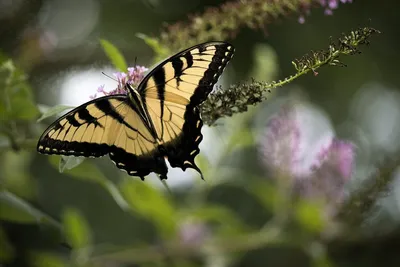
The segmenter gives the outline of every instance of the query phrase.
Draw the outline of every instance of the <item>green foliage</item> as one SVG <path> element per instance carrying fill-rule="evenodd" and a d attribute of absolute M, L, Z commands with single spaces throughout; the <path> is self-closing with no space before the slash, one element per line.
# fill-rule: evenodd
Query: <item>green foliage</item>
<path fill-rule="evenodd" d="M 322 232 L 326 224 L 325 224 L 323 216 L 325 215 L 321 212 L 325 206 L 321 203 L 317 203 L 308 201 L 299 201 L 296 206 L 295 210 L 296 214 L 295 215 L 298 221 L 303 227 L 303 228 L 312 232 L 318 233 Z"/>
<path fill-rule="evenodd" d="M 80 249 L 89 247 L 91 243 L 91 235 L 90 231 L 89 226 L 86 221 L 80 213 L 76 209 L 70 208 L 66 208 L 63 213 L 63 220 L 62 218 L 63 227 L 68 244 L 70 245 L 75 249 Z"/>
<path fill-rule="evenodd" d="M 11 193 L 3 189 L 0 193 L 0 219 L 2 220 L 20 223 L 30 224 L 33 223 L 50 223 L 58 227 L 58 223 L 56 222 L 46 214 L 37 209 L 27 202 L 23 200 Z"/>
<path fill-rule="evenodd" d="M 126 71 L 128 67 L 124 58 L 120 51 L 112 44 L 108 41 L 103 39 L 100 42 L 104 51 L 115 68 L 122 72 Z"/>
<path fill-rule="evenodd" d="M 175 219 L 176 215 L 174 206 L 168 198 L 159 191 L 145 183 L 136 180 L 126 179 L 120 186 L 121 192 L 133 211 L 149 219 L 155 223 L 163 237 L 171 237 L 176 231 Z"/>
<path fill-rule="evenodd" d="M 152 38 L 144 34 L 140 33 L 139 32 L 136 36 L 141 39 L 155 52 L 156 56 L 154 60 L 156 62 L 160 61 L 161 60 L 170 55 L 171 52 L 170 51 L 167 47 L 161 45 L 159 41 L 155 38 Z"/>
<path fill-rule="evenodd" d="M 67 266 L 66 260 L 56 254 L 48 252 L 37 252 L 31 254 L 30 259 L 32 261 L 32 265 L 35 267 L 58 267 L 71 266 L 69 263 Z"/>
<path fill-rule="evenodd" d="M 59 172 L 61 173 L 65 171 L 63 170 L 70 170 L 76 167 L 82 163 L 85 159 L 86 158 L 82 157 L 66 156 L 62 155 L 60 158 L 59 167 Z"/>
<path fill-rule="evenodd" d="M 12 61 L 3 57 L 0 57 L 0 107 L 0 122 L 5 125 L 11 121 L 31 120 L 37 117 L 39 113 L 37 108 L 33 100 L 32 90 L 30 86 L 27 82 L 27 78 L 21 70 L 16 67 Z"/>
<path fill-rule="evenodd" d="M 74 108 L 73 106 L 63 105 L 58 105 L 51 107 L 46 110 L 46 111 L 42 113 L 41 117 L 36 121 L 39 122 L 40 122 L 45 119 L 51 117 L 55 115 L 57 115 L 62 112 L 70 109 Z"/>
<path fill-rule="evenodd" d="M 50 156 L 49 160 L 53 167 L 61 171 L 78 179 L 91 182 L 97 183 L 110 193 L 110 194 L 122 209 L 126 209 L 128 206 L 126 202 L 121 195 L 115 184 L 105 177 L 103 173 L 94 165 L 90 161 L 86 160 L 84 162 L 83 158 L 74 157 L 56 156 Z"/>

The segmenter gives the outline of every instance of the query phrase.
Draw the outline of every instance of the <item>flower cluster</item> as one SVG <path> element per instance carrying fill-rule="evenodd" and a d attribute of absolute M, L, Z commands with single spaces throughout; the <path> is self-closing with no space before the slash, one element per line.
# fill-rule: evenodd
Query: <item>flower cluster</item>
<path fill-rule="evenodd" d="M 113 75 L 116 79 L 118 83 L 117 88 L 109 92 L 105 91 L 104 89 L 104 85 L 99 86 L 97 90 L 98 93 L 102 93 L 105 96 L 109 95 L 122 94 L 126 94 L 128 93 L 126 89 L 126 84 L 129 83 L 132 87 L 137 88 L 141 81 L 144 77 L 145 72 L 148 70 L 146 67 L 140 66 L 136 66 L 134 67 L 130 67 L 127 69 L 129 73 L 119 72 L 113 73 Z M 89 97 L 93 99 L 97 98 L 97 94 L 95 94 Z"/>
<path fill-rule="evenodd" d="M 280 112 L 268 121 L 266 129 L 261 140 L 260 151 L 261 157 L 264 163 L 273 176 L 278 177 L 282 175 L 288 177 L 292 185 L 293 193 L 307 199 L 318 199 L 324 201 L 328 206 L 329 213 L 334 212 L 337 206 L 344 202 L 344 186 L 349 180 L 353 171 L 354 157 L 354 145 L 347 141 L 340 140 L 334 137 L 329 139 L 325 144 L 313 147 L 307 143 L 306 138 L 303 134 L 304 131 L 296 118 L 296 114 L 294 108 L 290 107 L 284 107 Z M 319 151 L 313 156 L 312 150 Z M 302 126 L 305 127 L 312 127 L 312 125 Z"/>
<path fill-rule="evenodd" d="M 267 31 L 267 25 L 273 23 L 277 18 L 286 17 L 295 13 L 303 15 L 298 19 L 301 24 L 306 20 L 304 16 L 310 13 L 311 8 L 324 6 L 326 14 L 332 14 L 332 11 L 338 7 L 339 1 L 343 3 L 351 3 L 353 0 L 292 0 L 288 1 L 264 0 L 249 0 L 247 1 L 237 0 L 227 1 L 217 7 L 212 7 L 206 8 L 205 12 L 201 14 L 191 14 L 188 21 L 168 25 L 162 30 L 160 38 L 151 41 L 158 43 L 162 47 L 167 47 L 165 53 L 175 52 L 187 47 L 209 40 L 217 39 L 222 40 L 230 39 L 237 35 L 238 31 L 245 27 L 252 29 L 261 29 L 266 35 Z M 167 54 L 162 54 L 161 56 L 167 56 Z"/>
<path fill-rule="evenodd" d="M 333 14 L 333 10 L 337 9 L 339 5 L 339 1 L 340 2 L 344 4 L 347 3 L 352 3 L 353 0 L 319 0 L 319 5 L 320 5 L 325 9 L 324 11 L 325 15 L 331 15 Z M 309 15 L 310 13 L 310 7 L 312 2 L 306 1 L 307 2 L 303 4 L 302 9 L 302 13 L 306 15 Z M 303 23 L 305 22 L 305 18 L 302 14 L 299 18 L 299 23 Z"/>

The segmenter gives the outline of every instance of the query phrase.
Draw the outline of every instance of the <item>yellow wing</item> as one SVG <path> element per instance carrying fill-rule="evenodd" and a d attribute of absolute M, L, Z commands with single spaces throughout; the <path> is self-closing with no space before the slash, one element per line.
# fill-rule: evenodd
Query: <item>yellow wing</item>
<path fill-rule="evenodd" d="M 138 176 L 142 178 L 153 171 L 165 176 L 167 172 L 167 168 L 163 157 L 158 150 L 158 144 L 150 132 L 149 128 L 143 121 L 141 116 L 129 102 L 129 98 L 124 95 L 116 95 L 103 97 L 86 103 L 76 108 L 60 118 L 49 127 L 43 134 L 39 140 L 37 150 L 42 153 L 49 154 L 57 154 L 90 157 L 98 157 L 109 154 L 111 159 L 114 161 L 118 168 L 125 170 L 131 175 Z"/>
<path fill-rule="evenodd" d="M 159 142 L 164 145 L 169 162 L 174 167 L 180 167 L 184 170 L 188 167 L 194 168 L 200 172 L 194 162 L 194 158 L 199 152 L 198 146 L 202 139 L 201 129 L 202 123 L 197 106 L 204 101 L 212 90 L 215 84 L 229 61 L 233 57 L 234 50 L 233 46 L 224 42 L 209 42 L 203 44 L 197 45 L 173 56 L 163 62 L 147 75 L 141 84 L 138 89 L 141 95 Z"/>

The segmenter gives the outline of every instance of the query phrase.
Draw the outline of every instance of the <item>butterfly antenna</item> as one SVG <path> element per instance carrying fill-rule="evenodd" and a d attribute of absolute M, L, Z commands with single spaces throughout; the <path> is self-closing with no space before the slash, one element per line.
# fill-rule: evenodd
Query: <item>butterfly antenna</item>
<path fill-rule="evenodd" d="M 113 77 L 112 77 L 109 75 L 103 72 L 102 73 L 102 74 L 111 79 L 117 82 L 119 81 Z"/>
<path fill-rule="evenodd" d="M 136 69 L 137 63 L 137 56 L 135 56 L 134 65 Z"/>

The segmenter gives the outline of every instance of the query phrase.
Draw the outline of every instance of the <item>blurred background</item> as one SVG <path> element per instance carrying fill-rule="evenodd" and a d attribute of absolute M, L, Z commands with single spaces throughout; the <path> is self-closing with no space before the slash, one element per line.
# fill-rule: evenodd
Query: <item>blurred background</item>
<path fill-rule="evenodd" d="M 98 41 L 103 38 L 116 46 L 124 56 L 129 66 L 136 64 L 148 67 L 154 66 L 155 53 L 137 33 L 157 38 L 168 24 L 187 20 L 190 14 L 201 15 L 208 7 L 218 7 L 226 1 L 140 0 L 109 1 L 105 0 L 0 0 L 0 49 L 2 94 L 0 148 L 0 262 L 6 266 L 64 266 L 68 264 L 97 266 L 375 266 L 379 263 L 399 267 L 400 260 L 394 251 L 400 244 L 400 192 L 398 187 L 400 176 L 399 162 L 400 140 L 400 94 L 397 67 L 399 60 L 397 2 L 393 0 L 382 3 L 370 0 L 340 3 L 330 16 L 326 10 L 329 3 L 312 5 L 304 15 L 288 12 L 287 16 L 269 19 L 264 30 L 241 27 L 229 41 L 236 47 L 235 55 L 219 81 L 223 89 L 240 82 L 279 80 L 296 73 L 291 62 L 312 50 L 328 49 L 330 36 L 335 40 L 342 34 L 362 26 L 372 26 L 383 33 L 372 37 L 370 45 L 359 47 L 362 54 L 340 57 L 347 67 L 324 67 L 297 79 L 282 88 L 274 89 L 267 100 L 243 113 L 219 120 L 214 127 L 203 126 L 204 139 L 200 146 L 201 153 L 196 159 L 206 178 L 204 182 L 196 172 L 170 168 L 167 182 L 169 192 L 155 175 L 150 175 L 144 183 L 118 170 L 108 158 L 88 159 L 74 168 L 78 162 L 72 160 L 63 172 L 59 171 L 60 157 L 39 155 L 36 151 L 36 143 L 41 133 L 56 117 L 36 122 L 43 110 L 59 104 L 76 106 L 89 100 L 101 84 L 109 91 L 116 87 L 116 82 L 103 74 L 111 75 L 116 71 Z M 290 222 L 276 232 L 275 219 L 290 209 L 285 201 L 289 196 L 270 183 L 280 178 L 274 177 L 269 159 L 272 141 L 279 145 L 281 132 L 268 140 L 268 122 L 288 106 L 295 111 L 298 131 L 301 135 L 297 173 L 307 176 L 322 148 L 328 147 L 333 137 L 352 144 L 351 173 L 343 189 L 348 198 L 367 183 L 372 184 L 371 199 L 359 199 L 360 206 L 367 205 L 368 209 L 354 227 L 361 234 L 351 240 L 324 220 L 318 225 L 319 218 L 310 206 L 293 208 L 300 214 L 295 225 Z M 170 240 L 194 248 L 188 252 L 180 247 L 168 246 Z M 209 237 L 225 240 L 218 243 L 203 243 Z M 19 86 L 6 89 L 11 80 Z M 327 207 L 323 205 L 318 214 L 325 212 Z M 256 234 L 266 229 L 265 236 Z"/>

